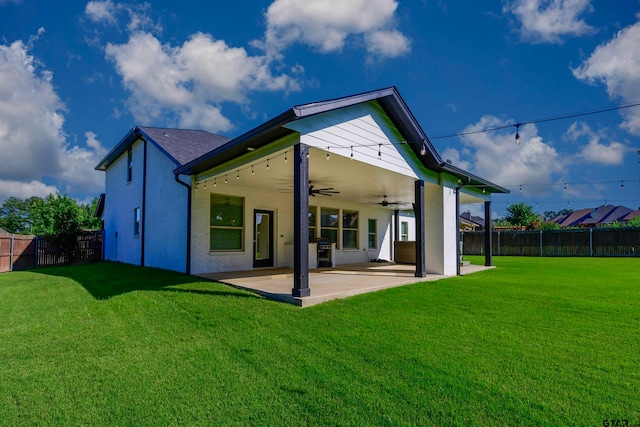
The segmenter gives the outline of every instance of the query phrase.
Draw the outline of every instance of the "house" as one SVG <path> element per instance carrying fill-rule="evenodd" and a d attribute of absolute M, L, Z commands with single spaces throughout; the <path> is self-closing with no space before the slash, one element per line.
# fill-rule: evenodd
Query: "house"
<path fill-rule="evenodd" d="M 166 268 L 191 274 L 285 267 L 294 270 L 292 295 L 299 297 L 309 296 L 308 271 L 322 261 L 332 265 L 362 262 L 372 259 L 393 259 L 394 243 L 402 238 L 400 212 L 414 206 L 416 277 L 423 277 L 428 273 L 455 275 L 459 270 L 459 208 L 461 203 L 484 203 L 485 212 L 490 212 L 491 195 L 508 190 L 443 161 L 396 89 L 392 87 L 335 99 L 294 106 L 276 117 L 233 139 L 212 134 L 172 129 L 134 128 L 96 167 L 106 172 L 106 193 L 103 212 L 107 259 Z M 486 264 L 491 265 L 489 249 Z"/>
<path fill-rule="evenodd" d="M 636 217 L 640 217 L 640 209 L 636 210 L 633 210 L 624 216 L 620 221 L 626 224 L 631 220 Z"/>
<path fill-rule="evenodd" d="M 472 215 L 470 211 L 466 211 L 468 212 L 463 212 L 460 216 L 460 227 L 461 231 L 482 231 L 484 226 L 484 219 L 478 216 Z"/>

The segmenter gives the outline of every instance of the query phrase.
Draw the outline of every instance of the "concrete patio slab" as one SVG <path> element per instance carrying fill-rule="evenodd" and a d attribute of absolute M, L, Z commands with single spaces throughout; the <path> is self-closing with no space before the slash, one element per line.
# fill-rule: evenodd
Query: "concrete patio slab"
<path fill-rule="evenodd" d="M 289 303 L 302 307 L 306 307 L 336 299 L 345 298 L 356 295 L 414 283 L 438 280 L 448 276 L 429 274 L 424 278 L 418 278 L 414 276 L 416 266 L 390 263 L 362 263 L 341 265 L 334 268 L 313 269 L 309 271 L 309 287 L 312 295 L 305 297 L 295 297 L 291 295 L 293 286 L 293 269 L 285 268 L 263 269 L 247 271 L 219 273 L 204 273 L 195 276 L 222 283 L 241 289 L 253 292 L 270 299 Z M 460 267 L 463 275 L 494 268 L 474 265 Z"/>

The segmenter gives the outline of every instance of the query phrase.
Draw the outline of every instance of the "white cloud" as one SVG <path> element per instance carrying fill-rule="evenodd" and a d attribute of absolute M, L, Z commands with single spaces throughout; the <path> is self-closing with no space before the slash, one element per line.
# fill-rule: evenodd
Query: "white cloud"
<path fill-rule="evenodd" d="M 398 4 L 395 0 L 327 0 L 317 1 L 295 0 L 275 0 L 269 7 L 266 13 L 267 28 L 263 45 L 267 52 L 277 56 L 285 48 L 297 42 L 305 43 L 324 53 L 341 50 L 350 36 L 359 36 L 371 58 L 386 58 L 397 57 L 410 51 L 410 40 L 396 28 L 395 14 Z"/>
<path fill-rule="evenodd" d="M 591 0 L 508 0 L 503 3 L 503 14 L 514 14 L 520 24 L 519 32 L 524 40 L 534 43 L 561 43 L 564 36 L 578 36 L 593 33 L 594 29 L 581 18 L 582 15 L 592 11 Z"/>
<path fill-rule="evenodd" d="M 169 118 L 181 127 L 198 127 L 212 131 L 225 131 L 231 129 L 231 122 L 221 114 L 220 103 L 225 102 L 246 103 L 248 91 L 290 91 L 299 89 L 297 81 L 286 74 L 273 75 L 271 65 L 266 56 L 251 56 L 242 48 L 229 47 L 223 40 L 215 40 L 210 34 L 196 33 L 180 46 L 164 44 L 150 33 L 137 32 L 131 35 L 127 43 L 118 45 L 109 43 L 106 47 L 106 57 L 115 63 L 117 72 L 122 76 L 124 85 L 131 93 L 128 105 L 136 120 L 142 122 L 152 122 Z"/>
<path fill-rule="evenodd" d="M 600 142 L 601 138 L 606 138 L 606 134 L 593 131 L 586 123 L 580 122 L 574 122 L 568 129 L 565 134 L 565 138 L 572 141 L 577 141 L 583 137 L 587 137 L 588 143 L 582 147 L 577 156 L 578 159 L 591 163 L 598 163 L 608 165 L 623 165 L 625 153 L 632 149 L 619 142 L 613 141 L 607 145 Z"/>
<path fill-rule="evenodd" d="M 85 14 L 94 22 L 101 23 L 116 24 L 116 16 L 115 18 L 116 9 L 114 3 L 110 0 L 105 1 L 92 1 L 88 2 L 85 8 Z"/>
<path fill-rule="evenodd" d="M 523 193 L 534 194 L 540 194 L 548 190 L 544 187 L 555 183 L 558 177 L 564 173 L 565 163 L 556 150 L 549 144 L 545 143 L 539 135 L 535 125 L 529 124 L 519 128 L 522 143 L 515 145 L 515 127 L 510 131 L 483 132 L 463 136 L 462 141 L 470 159 L 467 163 L 471 171 L 499 185 L 508 187 L 523 184 Z M 463 132 L 506 126 L 509 122 L 487 114 L 478 122 L 465 128 Z M 447 155 L 454 157 L 453 148 Z"/>
<path fill-rule="evenodd" d="M 602 83 L 606 85 L 608 94 L 612 98 L 621 98 L 627 102 L 633 102 L 640 99 L 640 21 L 620 31 L 610 40 L 598 46 L 587 60 L 582 63 L 578 68 L 572 70 L 575 77 L 591 84 Z M 620 111 L 624 117 L 623 128 L 635 135 L 640 135 L 640 111 L 637 107 Z"/>
<path fill-rule="evenodd" d="M 55 91 L 53 84 L 53 74 L 28 52 L 36 35 L 26 44 L 21 41 L 16 41 L 8 45 L 0 45 L 0 153 L 0 181 L 3 195 L 42 195 L 44 191 L 55 191 L 56 187 L 42 183 L 43 178 L 54 181 L 71 191 L 77 189 L 97 192 L 103 188 L 103 182 L 98 183 L 95 177 L 100 174 L 94 170 L 96 156 L 104 153 L 97 141 L 89 141 L 88 149 L 68 145 L 63 128 L 65 107 Z M 93 154 L 91 167 L 84 167 L 83 161 Z M 44 32 L 40 29 L 37 36 Z"/>
<path fill-rule="evenodd" d="M 25 199 L 33 196 L 44 197 L 50 194 L 54 194 L 58 192 L 58 190 L 55 186 L 47 185 L 40 181 L 35 180 L 27 182 L 11 180 L 0 180 L 0 204 L 6 199 L 10 197 L 16 197 L 21 199 Z"/>

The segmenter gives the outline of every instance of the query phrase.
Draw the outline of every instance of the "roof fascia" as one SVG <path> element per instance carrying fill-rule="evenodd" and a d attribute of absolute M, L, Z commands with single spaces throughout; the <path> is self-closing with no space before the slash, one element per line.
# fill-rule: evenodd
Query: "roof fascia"
<path fill-rule="evenodd" d="M 104 171 L 132 144 L 137 140 L 136 133 L 138 128 L 134 127 L 114 146 L 100 162 L 95 168 L 95 170 L 100 170 Z"/>

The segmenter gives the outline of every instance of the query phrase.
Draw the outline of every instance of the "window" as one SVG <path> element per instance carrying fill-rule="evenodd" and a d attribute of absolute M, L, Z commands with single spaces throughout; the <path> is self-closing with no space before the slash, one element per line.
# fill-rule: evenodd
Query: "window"
<path fill-rule="evenodd" d="M 130 146 L 127 151 L 127 181 L 128 183 L 132 181 L 132 149 Z"/>
<path fill-rule="evenodd" d="M 317 237 L 316 231 L 317 225 L 317 208 L 314 206 L 309 206 L 308 220 L 309 232 L 309 242 L 315 242 Z"/>
<path fill-rule="evenodd" d="M 343 247 L 346 249 L 356 249 L 359 247 L 358 234 L 358 211 L 343 210 L 343 223 L 342 225 L 343 229 L 342 233 L 343 235 Z"/>
<path fill-rule="evenodd" d="M 320 235 L 324 238 L 337 245 L 338 247 L 338 241 L 339 213 L 338 209 L 326 208 L 321 208 L 321 228 Z"/>
<path fill-rule="evenodd" d="M 244 250 L 244 198 L 240 197 L 228 196 L 216 194 L 211 194 L 210 199 L 210 251 L 240 251 Z"/>
<path fill-rule="evenodd" d="M 377 247 L 377 220 L 375 219 L 369 219 L 368 222 L 368 248 L 371 249 L 376 249 Z"/>
<path fill-rule="evenodd" d="M 409 240 L 408 231 L 408 222 L 403 221 L 402 223 L 401 221 L 401 233 L 400 240 L 403 241 L 407 241 Z"/>
<path fill-rule="evenodd" d="M 141 211 L 139 207 L 138 207 L 134 209 L 134 222 L 133 233 L 134 237 L 138 237 L 140 233 L 141 213 Z"/>

